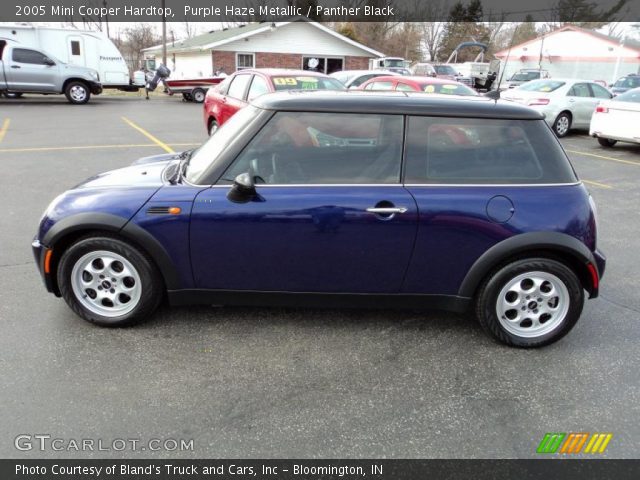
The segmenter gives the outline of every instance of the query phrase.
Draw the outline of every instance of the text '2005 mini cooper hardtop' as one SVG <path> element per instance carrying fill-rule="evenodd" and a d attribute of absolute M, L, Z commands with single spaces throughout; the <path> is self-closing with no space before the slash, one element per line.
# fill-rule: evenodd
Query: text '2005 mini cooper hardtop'
<path fill-rule="evenodd" d="M 124 325 L 150 316 L 166 294 L 171 303 L 333 306 L 434 307 L 457 311 L 474 310 L 485 331 L 509 345 L 534 347 L 555 342 L 571 329 L 581 314 L 585 291 L 594 298 L 606 263 L 596 244 L 596 212 L 591 197 L 574 172 L 562 148 L 540 114 L 522 106 L 481 98 L 469 99 L 396 93 L 376 94 L 352 93 L 283 93 L 263 96 L 234 116 L 206 144 L 191 152 L 153 157 L 130 167 L 98 175 L 59 196 L 46 210 L 34 243 L 35 258 L 48 290 L 63 298 L 84 319 L 105 326 Z"/>

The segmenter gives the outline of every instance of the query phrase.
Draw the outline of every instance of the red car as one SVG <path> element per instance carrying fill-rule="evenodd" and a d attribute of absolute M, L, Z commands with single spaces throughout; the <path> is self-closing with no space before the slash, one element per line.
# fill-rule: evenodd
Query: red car
<path fill-rule="evenodd" d="M 384 91 L 393 90 L 455 95 L 468 96 L 478 96 L 477 92 L 461 83 L 454 81 L 428 77 L 418 76 L 384 76 L 371 79 L 361 85 L 358 89 L 376 91 Z"/>
<path fill-rule="evenodd" d="M 209 89 L 204 102 L 204 120 L 207 130 L 210 136 L 225 122 L 239 110 L 247 105 L 254 99 L 263 94 L 286 90 L 345 90 L 344 85 L 337 80 L 326 75 L 312 71 L 277 69 L 245 69 L 234 73 L 218 85 Z"/>

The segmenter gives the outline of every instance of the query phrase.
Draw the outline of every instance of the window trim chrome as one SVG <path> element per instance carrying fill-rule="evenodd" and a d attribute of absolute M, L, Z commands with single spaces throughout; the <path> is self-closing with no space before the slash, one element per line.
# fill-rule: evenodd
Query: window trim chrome
<path fill-rule="evenodd" d="M 510 187 L 555 187 L 583 185 L 583 182 L 580 180 L 576 182 L 562 183 L 551 183 L 529 184 L 522 183 L 506 184 L 440 184 L 418 183 L 408 183 L 404 184 L 400 183 L 370 184 L 356 183 L 358 184 L 348 183 L 324 184 L 320 183 L 316 184 L 255 184 L 256 188 L 291 187 L 293 188 L 308 187 L 396 187 L 400 186 L 405 187 L 494 187 L 501 187 L 505 188 Z M 234 186 L 231 182 L 230 184 L 215 184 L 210 186 L 210 188 L 228 188 Z"/>

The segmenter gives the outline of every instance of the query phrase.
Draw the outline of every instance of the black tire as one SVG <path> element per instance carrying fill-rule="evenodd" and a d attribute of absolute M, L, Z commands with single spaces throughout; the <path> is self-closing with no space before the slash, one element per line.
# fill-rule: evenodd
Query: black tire
<path fill-rule="evenodd" d="M 583 308 L 584 298 L 584 292 L 581 284 L 575 273 L 563 263 L 555 260 L 544 258 L 529 258 L 515 261 L 499 268 L 489 275 L 480 287 L 476 299 L 476 315 L 481 326 L 493 338 L 507 345 L 528 348 L 541 347 L 555 342 L 562 338 L 573 328 L 580 316 Z M 547 321 L 551 322 L 548 327 L 553 329 L 536 336 L 523 336 L 507 330 L 501 322 L 510 323 L 503 315 L 503 320 L 498 319 L 498 298 L 502 290 L 518 276 L 534 272 L 542 272 L 550 274 L 560 281 L 566 287 L 568 306 L 566 313 L 562 318 L 559 314 L 557 321 L 552 317 Z M 516 303 L 514 309 L 520 317 L 519 308 L 527 308 L 523 305 L 539 299 L 527 297 L 523 294 L 522 303 Z M 522 330 L 522 325 L 528 328 L 526 317 L 520 324 L 511 328 Z M 533 315 L 533 312 L 528 311 L 521 316 Z"/>
<path fill-rule="evenodd" d="M 559 139 L 560 138 L 565 137 L 569 132 L 571 128 L 572 120 L 572 115 L 568 112 L 562 112 L 556 118 L 553 124 L 553 130 Z"/>
<path fill-rule="evenodd" d="M 5 93 L 5 95 L 7 98 L 14 99 L 18 99 L 23 97 L 23 93 L 19 92 L 11 92 L 9 93 Z"/>
<path fill-rule="evenodd" d="M 160 304 L 164 293 L 164 285 L 159 271 L 147 254 L 123 240 L 115 237 L 105 235 L 103 236 L 93 236 L 82 238 L 73 244 L 65 251 L 60 260 L 57 272 L 57 281 L 62 296 L 71 309 L 81 317 L 90 322 L 104 327 L 121 327 L 131 325 L 143 321 L 150 317 Z M 139 299 L 132 310 L 122 315 L 116 316 L 104 316 L 89 309 L 79 300 L 73 289 L 71 278 L 74 266 L 86 255 L 98 251 L 104 251 L 117 254 L 132 264 L 139 276 L 141 293 Z"/>
<path fill-rule="evenodd" d="M 186 93 L 182 93 L 183 100 L 189 102 L 187 101 L 191 101 L 191 99 L 190 94 Z"/>
<path fill-rule="evenodd" d="M 89 101 L 91 94 L 89 86 L 85 83 L 80 81 L 72 81 L 67 84 L 65 88 L 65 95 L 68 101 L 72 104 L 76 105 L 85 104 Z"/>
<path fill-rule="evenodd" d="M 209 136 L 213 136 L 219 127 L 217 121 L 214 119 L 209 120 L 208 131 Z"/>
<path fill-rule="evenodd" d="M 196 103 L 203 103 L 206 97 L 206 91 L 200 88 L 196 88 L 191 92 L 191 96 L 192 100 Z"/>
<path fill-rule="evenodd" d="M 598 139 L 597 139 L 599 144 L 604 147 L 609 148 L 613 147 L 617 142 L 616 140 L 613 140 L 605 138 L 598 137 Z"/>

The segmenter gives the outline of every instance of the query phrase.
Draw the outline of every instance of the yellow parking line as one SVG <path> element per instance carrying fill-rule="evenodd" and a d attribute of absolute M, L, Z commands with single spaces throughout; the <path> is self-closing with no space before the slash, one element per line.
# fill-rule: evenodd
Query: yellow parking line
<path fill-rule="evenodd" d="M 125 117 L 121 117 L 123 121 L 133 128 L 141 133 L 160 147 L 169 153 L 176 153 L 171 147 L 154 136 Z"/>
<path fill-rule="evenodd" d="M 640 163 L 607 156 L 595 154 L 579 151 L 569 150 L 565 150 L 566 152 L 593 157 L 606 160 L 622 163 L 638 166 L 640 166 Z"/>
<path fill-rule="evenodd" d="M 0 128 L 0 143 L 2 142 L 4 138 L 9 127 L 10 121 L 10 119 L 5 119 L 1 127 Z"/>
<path fill-rule="evenodd" d="M 587 184 L 609 189 L 614 188 L 610 185 L 594 181 L 591 181 L 582 179 L 583 182 Z"/>
<path fill-rule="evenodd" d="M 157 147 L 157 144 L 116 144 L 112 145 L 89 145 L 75 146 L 53 147 L 40 147 L 18 148 L 10 148 L 0 149 L 0 153 L 10 153 L 33 152 L 63 151 L 70 150 L 108 149 L 123 148 L 140 148 Z M 201 143 L 175 143 L 170 145 L 175 147 L 186 146 L 199 146 Z"/>

